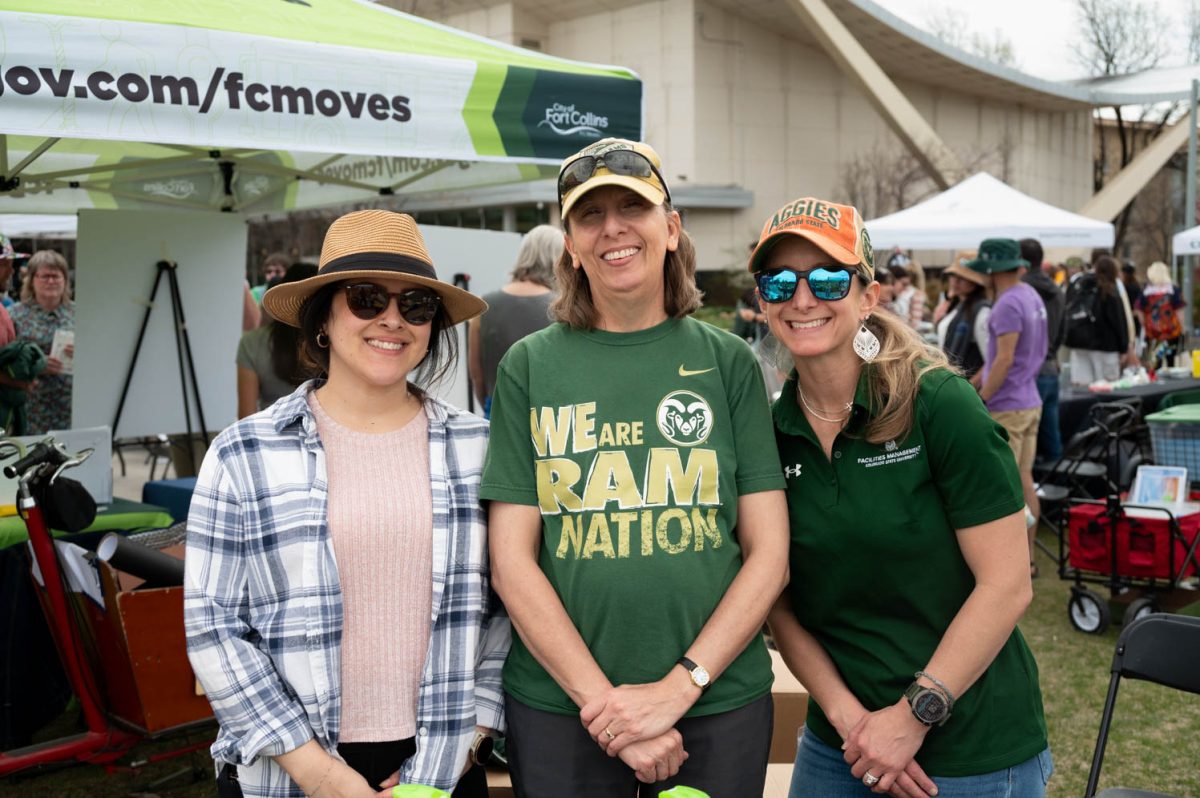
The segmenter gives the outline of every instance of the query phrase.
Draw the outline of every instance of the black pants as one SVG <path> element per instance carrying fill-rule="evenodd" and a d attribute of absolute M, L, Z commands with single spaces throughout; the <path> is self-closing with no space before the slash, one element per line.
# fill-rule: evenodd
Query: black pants
<path fill-rule="evenodd" d="M 763 794 L 773 723 L 773 701 L 769 694 L 741 708 L 710 716 L 681 719 L 676 725 L 689 756 L 675 777 L 649 786 L 638 781 L 633 770 L 617 757 L 609 757 L 588 734 L 577 715 L 562 715 L 533 709 L 506 695 L 505 700 L 508 729 L 506 743 L 512 780 L 517 798 L 561 798 L 566 795 L 593 798 L 656 798 L 660 791 L 683 785 L 706 792 L 711 798 L 744 798 Z"/>
<path fill-rule="evenodd" d="M 362 743 L 343 743 L 338 746 L 338 752 L 350 767 L 364 777 L 372 789 L 379 790 L 379 784 L 397 771 L 405 761 L 415 754 L 415 742 L 412 737 L 397 741 Z M 452 794 L 453 798 L 487 798 L 488 794 L 485 770 L 481 767 L 473 766 L 459 781 Z M 217 782 L 219 798 L 240 798 L 241 792 L 236 780 L 236 767 L 227 764 L 222 770 Z"/>

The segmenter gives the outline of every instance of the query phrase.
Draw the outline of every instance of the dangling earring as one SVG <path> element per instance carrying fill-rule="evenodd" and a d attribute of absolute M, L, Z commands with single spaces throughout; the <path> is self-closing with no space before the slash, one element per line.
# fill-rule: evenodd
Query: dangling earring
<path fill-rule="evenodd" d="M 876 335 L 864 324 L 869 317 L 863 319 L 859 330 L 854 337 L 852 344 L 855 353 L 865 362 L 870 363 L 876 358 L 880 350 L 880 342 Z"/>
<path fill-rule="evenodd" d="M 328 348 L 330 344 L 329 338 L 325 331 L 321 330 L 315 335 L 315 342 L 318 347 L 324 349 Z"/>

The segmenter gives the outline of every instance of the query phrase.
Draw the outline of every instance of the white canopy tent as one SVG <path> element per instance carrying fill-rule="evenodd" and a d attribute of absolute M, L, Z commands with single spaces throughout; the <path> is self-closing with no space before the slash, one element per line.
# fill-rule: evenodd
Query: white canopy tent
<path fill-rule="evenodd" d="M 0 214 L 0 234 L 12 238 L 42 238 L 75 239 L 78 221 L 75 215 Z"/>
<path fill-rule="evenodd" d="M 1173 252 L 1176 257 L 1187 255 L 1200 255 L 1200 225 L 1180 232 L 1173 236 L 1172 241 L 1172 248 Z"/>
<path fill-rule="evenodd" d="M 1035 238 L 1045 247 L 1111 247 L 1114 241 L 1114 225 L 1076 214 L 1030 197 L 988 174 L 981 171 L 947 190 L 904 210 L 866 222 L 872 245 L 877 249 L 974 249 L 986 237 Z"/>

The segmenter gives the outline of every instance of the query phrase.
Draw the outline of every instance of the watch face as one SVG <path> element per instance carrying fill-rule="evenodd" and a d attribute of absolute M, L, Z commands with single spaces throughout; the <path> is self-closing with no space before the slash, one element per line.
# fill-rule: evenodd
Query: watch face
<path fill-rule="evenodd" d="M 948 711 L 948 706 L 943 696 L 932 690 L 921 690 L 912 701 L 912 710 L 919 719 L 928 724 L 936 724 L 943 720 Z"/>
<path fill-rule="evenodd" d="M 475 763 L 481 765 L 486 764 L 491 756 L 494 746 L 494 741 L 492 737 L 488 736 L 483 736 L 478 741 L 475 746 L 472 758 Z"/>
<path fill-rule="evenodd" d="M 710 676 L 706 669 L 702 666 L 698 666 L 690 672 L 693 682 L 698 686 L 702 688 L 708 685 L 710 681 Z"/>

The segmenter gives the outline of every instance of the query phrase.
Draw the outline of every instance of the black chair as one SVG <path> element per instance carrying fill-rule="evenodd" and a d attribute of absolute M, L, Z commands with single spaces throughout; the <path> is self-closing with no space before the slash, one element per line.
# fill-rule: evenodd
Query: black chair
<path fill-rule="evenodd" d="M 1112 674 L 1103 712 L 1096 746 L 1084 798 L 1174 798 L 1168 794 L 1128 788 L 1109 788 L 1098 794 L 1096 790 L 1119 685 L 1122 678 L 1139 679 L 1200 695 L 1200 618 L 1166 614 L 1153 614 L 1137 620 L 1125 627 L 1117 642 L 1111 670 Z"/>

